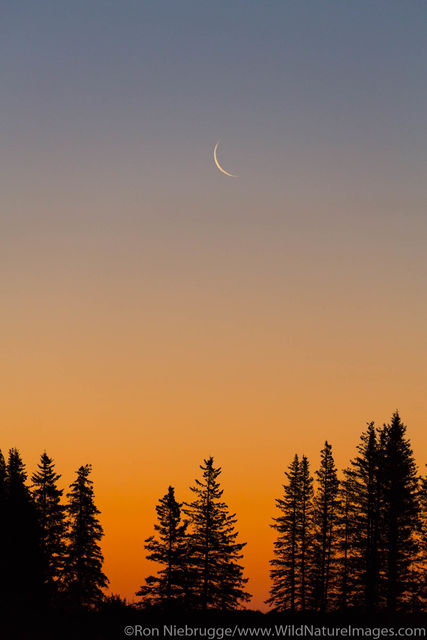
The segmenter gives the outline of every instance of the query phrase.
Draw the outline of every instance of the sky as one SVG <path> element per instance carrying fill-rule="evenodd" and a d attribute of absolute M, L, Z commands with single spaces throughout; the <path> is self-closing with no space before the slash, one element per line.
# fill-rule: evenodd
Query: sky
<path fill-rule="evenodd" d="M 2 0 L 0 25 L 1 89 L 0 118 L 0 401 L 1 449 L 18 446 L 31 473 L 44 449 L 54 458 L 66 487 L 78 465 L 92 463 L 97 503 L 105 531 L 103 549 L 112 591 L 131 599 L 153 567 L 144 559 L 143 540 L 152 534 L 156 503 L 172 483 L 180 500 L 187 500 L 202 459 L 212 455 L 222 468 L 224 498 L 237 515 L 253 606 L 262 608 L 268 592 L 268 561 L 272 554 L 273 531 L 269 528 L 285 470 L 295 452 L 308 454 L 314 471 L 325 439 L 331 441 L 338 468 L 345 467 L 368 420 L 383 424 L 397 407 L 406 423 L 419 467 L 426 463 L 427 277 L 427 83 L 426 3 L 421 1 L 251 0 L 62 1 Z M 218 161 L 238 179 L 220 174 L 213 162 L 213 147 L 219 139 Z"/>

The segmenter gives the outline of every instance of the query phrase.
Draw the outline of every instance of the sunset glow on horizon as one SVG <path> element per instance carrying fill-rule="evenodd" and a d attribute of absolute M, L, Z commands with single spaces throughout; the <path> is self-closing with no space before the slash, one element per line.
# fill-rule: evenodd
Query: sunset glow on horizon
<path fill-rule="evenodd" d="M 371 419 L 380 427 L 398 409 L 407 429 L 421 474 L 426 463 L 427 263 L 426 123 L 427 118 L 425 5 L 380 1 L 305 3 L 190 2 L 60 3 L 5 3 L 0 44 L 3 77 L 0 244 L 1 328 L 0 408 L 2 452 L 17 446 L 31 475 L 44 449 L 54 459 L 65 493 L 78 466 L 92 463 L 95 495 L 105 533 L 103 549 L 111 591 L 131 599 L 155 566 L 145 559 L 144 539 L 153 534 L 156 504 L 172 484 L 179 502 L 188 500 L 202 460 L 212 455 L 222 468 L 221 485 L 245 547 L 243 561 L 253 608 L 265 609 L 274 534 L 270 527 L 286 469 L 295 453 L 307 454 L 314 475 L 325 439 L 330 442 L 340 472 L 354 456 L 360 435 Z M 240 177 L 236 181 L 219 172 L 213 161 L 213 147 L 220 138 L 220 164 Z"/>

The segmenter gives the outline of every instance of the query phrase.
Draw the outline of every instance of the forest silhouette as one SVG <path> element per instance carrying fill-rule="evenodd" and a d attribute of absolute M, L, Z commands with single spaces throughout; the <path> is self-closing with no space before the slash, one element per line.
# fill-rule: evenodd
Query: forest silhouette
<path fill-rule="evenodd" d="M 289 462 L 271 523 L 276 535 L 270 566 L 269 613 L 251 612 L 243 561 L 245 543 L 239 540 L 236 514 L 230 513 L 220 483 L 221 469 L 210 456 L 200 465 L 200 476 L 191 488 L 192 501 L 179 503 L 172 485 L 157 503 L 153 533 L 145 541 L 146 558 L 153 562 L 153 573 L 145 578 L 136 595 L 136 603 L 130 605 L 118 595 L 107 595 L 108 579 L 103 572 L 102 530 L 96 505 L 90 465 L 80 465 L 65 497 L 53 460 L 44 452 L 34 473 L 29 478 L 18 449 L 11 449 L 6 460 L 0 452 L 1 556 L 1 598 L 2 608 L 1 637 L 54 638 L 60 619 L 69 621 L 59 637 L 73 637 L 77 624 L 85 622 L 77 637 L 119 637 L 109 634 L 115 624 L 140 620 L 226 616 L 253 621 L 282 618 L 320 619 L 333 620 L 375 616 L 425 619 L 427 596 L 427 477 L 420 475 L 399 412 L 393 413 L 390 423 L 379 428 L 369 423 L 348 466 L 339 475 L 334 462 L 332 445 L 326 441 L 321 453 L 320 467 L 312 473 L 308 457 L 296 454 Z M 17 635 L 14 623 L 24 613 L 33 621 Z"/>

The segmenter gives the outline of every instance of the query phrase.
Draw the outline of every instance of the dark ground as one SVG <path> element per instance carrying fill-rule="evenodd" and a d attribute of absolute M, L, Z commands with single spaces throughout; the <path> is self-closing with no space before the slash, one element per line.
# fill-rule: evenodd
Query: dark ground
<path fill-rule="evenodd" d="M 421 613 L 390 616 L 384 613 L 369 616 L 356 611 L 351 611 L 345 614 L 295 614 L 274 614 L 248 610 L 231 613 L 178 613 L 167 617 L 163 614 L 144 612 L 133 607 L 119 604 L 105 608 L 102 612 L 73 612 L 27 613 L 23 611 L 7 620 L 7 612 L 2 616 L 0 626 L 0 640 L 122 640 L 128 638 L 184 638 L 216 640 L 227 638 L 256 637 L 285 638 L 336 637 L 359 638 L 363 637 L 376 638 L 392 637 L 417 638 L 427 638 L 427 613 Z"/>

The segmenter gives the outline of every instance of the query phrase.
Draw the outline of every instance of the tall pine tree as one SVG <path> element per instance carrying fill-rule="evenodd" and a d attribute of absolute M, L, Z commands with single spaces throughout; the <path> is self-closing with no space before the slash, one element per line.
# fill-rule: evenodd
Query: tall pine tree
<path fill-rule="evenodd" d="M 427 476 L 420 479 L 419 502 L 421 511 L 420 524 L 420 561 L 418 567 L 418 574 L 417 578 L 418 586 L 418 596 L 421 606 L 424 610 L 427 609 Z"/>
<path fill-rule="evenodd" d="M 347 468 L 344 472 L 344 479 L 340 484 L 337 505 L 337 513 L 335 534 L 338 553 L 336 560 L 337 565 L 336 604 L 339 610 L 344 611 L 350 606 L 354 606 L 357 604 L 355 594 L 355 557 L 354 546 L 356 542 L 356 537 L 355 532 L 357 531 L 356 518 L 356 512 L 353 500 L 353 494 L 350 483 L 346 475 L 351 471 Z"/>
<path fill-rule="evenodd" d="M 278 535 L 274 545 L 274 557 L 270 562 L 272 568 L 270 574 L 272 585 L 270 592 L 270 598 L 266 601 L 277 611 L 284 611 L 288 610 L 292 612 L 296 611 L 297 583 L 297 565 L 299 550 L 299 528 L 301 516 L 301 476 L 299 458 L 296 454 L 285 475 L 288 481 L 283 485 L 283 497 L 276 500 L 276 505 L 282 515 L 275 518 L 272 527 L 277 531 Z"/>
<path fill-rule="evenodd" d="M 9 452 L 6 469 L 5 488 L 6 508 L 4 551 L 5 562 L 3 579 L 7 588 L 6 599 L 9 611 L 15 610 L 18 606 L 30 610 L 37 605 L 41 595 L 42 579 L 42 567 L 40 547 L 40 535 L 37 511 L 27 484 L 27 475 L 24 464 L 18 450 L 13 447 Z"/>
<path fill-rule="evenodd" d="M 323 612 L 330 608 L 330 592 L 331 581 L 334 576 L 334 566 L 336 538 L 335 533 L 337 515 L 338 493 L 339 484 L 332 454 L 332 446 L 326 441 L 321 453 L 321 464 L 319 469 L 316 473 L 317 483 L 317 489 L 314 508 L 314 561 L 312 577 L 313 597 L 314 608 Z"/>
<path fill-rule="evenodd" d="M 425 477 L 421 478 L 420 485 L 419 499 L 421 511 L 421 541 L 425 562 L 426 570 L 427 572 L 427 476 L 423 476 Z"/>
<path fill-rule="evenodd" d="M 300 543 L 299 548 L 300 594 L 300 599 L 301 611 L 305 612 L 307 606 L 308 596 L 308 578 L 310 574 L 312 551 L 313 536 L 312 532 L 313 522 L 313 479 L 310 473 L 308 458 L 303 454 L 300 464 L 300 509 L 299 513 L 298 530 Z"/>
<path fill-rule="evenodd" d="M 94 606 L 100 603 L 104 595 L 102 590 L 107 586 L 108 580 L 102 571 L 103 557 L 99 543 L 103 536 L 103 530 L 98 519 L 99 512 L 94 503 L 93 481 L 89 479 L 91 471 L 91 465 L 80 466 L 76 473 L 76 479 L 70 486 L 70 491 L 67 495 L 68 499 L 67 511 L 70 522 L 64 577 L 66 591 L 71 601 L 79 606 Z"/>
<path fill-rule="evenodd" d="M 409 441 L 406 437 L 406 427 L 402 422 L 397 411 L 393 415 L 390 424 L 383 427 L 380 438 L 382 451 L 381 468 L 381 475 L 383 498 L 383 509 L 382 522 L 384 529 L 383 543 L 384 565 L 382 571 L 384 583 L 384 593 L 388 610 L 393 612 L 406 607 L 413 597 L 413 589 L 411 577 L 411 565 L 417 553 L 416 532 L 419 528 L 418 478 L 416 465 Z"/>
<path fill-rule="evenodd" d="M 270 563 L 272 567 L 270 575 L 273 583 L 270 592 L 270 598 L 266 601 L 277 611 L 305 611 L 309 602 L 312 556 L 313 480 L 310 474 L 308 459 L 304 456 L 300 460 L 296 454 L 285 474 L 287 481 L 283 486 L 283 497 L 275 501 L 281 513 L 279 517 L 275 518 L 272 526 L 278 533 L 274 546 L 274 558 Z"/>
<path fill-rule="evenodd" d="M 8 539 L 7 530 L 8 526 L 7 493 L 7 476 L 5 459 L 2 452 L 0 450 L 0 602 L 5 603 L 7 600 L 8 587 L 7 582 L 7 573 L 9 561 L 9 556 L 7 550 Z"/>
<path fill-rule="evenodd" d="M 382 484 L 381 480 L 382 466 L 381 461 L 382 457 L 381 450 L 374 424 L 370 422 L 366 431 L 362 433 L 358 447 L 358 455 L 352 460 L 349 468 L 345 470 L 345 485 L 347 505 L 351 510 L 352 514 L 351 520 L 348 524 L 347 532 L 349 536 L 352 574 L 352 602 L 370 611 L 374 611 L 379 606 L 380 588 L 380 543 L 382 508 Z"/>
<path fill-rule="evenodd" d="M 40 531 L 40 539 L 42 559 L 43 580 L 49 601 L 56 596 L 58 590 L 62 573 L 64 569 L 66 524 L 65 519 L 65 507 L 61 502 L 63 490 L 58 488 L 57 483 L 61 476 L 56 473 L 53 460 L 44 452 L 41 456 L 37 471 L 32 476 L 32 494 L 38 512 Z"/>
<path fill-rule="evenodd" d="M 158 563 L 161 567 L 156 576 L 150 576 L 146 578 L 146 582 L 137 593 L 141 598 L 144 605 L 159 606 L 169 611 L 174 608 L 187 604 L 190 585 L 187 566 L 188 543 L 187 532 L 188 521 L 181 519 L 181 504 L 176 501 L 173 487 L 169 486 L 168 492 L 160 500 L 156 508 L 158 523 L 154 525 L 157 536 L 150 536 L 145 542 L 145 548 L 148 552 L 147 559 Z"/>
<path fill-rule="evenodd" d="M 221 500 L 223 492 L 218 481 L 222 469 L 214 466 L 214 460 L 211 456 L 201 465 L 202 477 L 191 490 L 194 494 L 194 500 L 186 505 L 185 513 L 189 516 L 191 524 L 190 545 L 191 570 L 194 577 L 194 593 L 198 606 L 204 610 L 210 609 L 229 610 L 236 609 L 240 603 L 249 600 L 250 596 L 244 589 L 247 579 L 243 577 L 243 569 L 238 561 L 243 557 L 242 550 L 245 544 L 236 542 L 238 533 L 235 529 L 236 519 L 234 514 L 230 514 L 227 505 Z"/>

